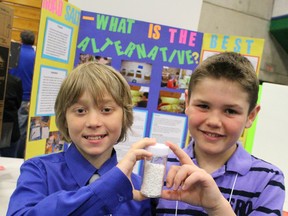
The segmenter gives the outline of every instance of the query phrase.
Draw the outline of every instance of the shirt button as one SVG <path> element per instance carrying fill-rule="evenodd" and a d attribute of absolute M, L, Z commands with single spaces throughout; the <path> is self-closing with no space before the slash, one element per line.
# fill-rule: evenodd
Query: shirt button
<path fill-rule="evenodd" d="M 123 202 L 124 201 L 124 197 L 123 196 L 119 196 L 118 198 L 119 202 Z"/>

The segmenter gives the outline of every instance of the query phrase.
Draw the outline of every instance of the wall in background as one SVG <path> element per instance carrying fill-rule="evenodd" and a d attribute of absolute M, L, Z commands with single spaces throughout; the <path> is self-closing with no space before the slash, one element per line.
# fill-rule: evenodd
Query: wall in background
<path fill-rule="evenodd" d="M 73 4 L 78 7 L 82 10 L 89 11 L 111 15 L 134 19 L 142 21 L 150 22 L 191 30 L 197 31 L 201 10 L 203 0 L 183 0 L 179 1 L 165 0 L 123 0 L 119 1 L 115 0 L 69 0 L 68 2 Z"/>
<path fill-rule="evenodd" d="M 265 43 L 259 76 L 260 80 L 273 83 L 288 85 L 288 54 L 271 35 L 269 31 L 272 14 L 276 14 L 277 8 L 283 8 L 283 5 L 288 5 L 288 0 L 249 0 L 241 1 L 219 0 L 204 0 L 203 3 L 198 29 L 198 31 L 208 33 L 214 33 L 243 36 L 261 38 L 265 38 Z M 274 4 L 275 2 L 275 9 L 273 12 Z"/>
<path fill-rule="evenodd" d="M 274 0 L 274 4 L 273 9 L 272 17 L 276 17 L 286 15 L 288 15 L 288 1 L 286 0 Z"/>
<path fill-rule="evenodd" d="M 40 18 L 41 4 L 41 0 L 0 0 L 0 2 L 13 9 L 14 13 L 13 21 L 12 34 L 12 39 L 18 42 L 22 41 L 20 39 L 20 32 L 23 30 L 30 30 L 34 32 L 36 37 L 35 44 L 36 45 L 37 44 L 38 32 Z"/>
<path fill-rule="evenodd" d="M 34 45 L 38 44 L 37 43 L 39 26 L 41 12 L 41 8 L 42 0 L 0 0 L 0 2 L 13 9 L 14 16 L 13 18 L 12 35 L 11 39 L 17 42 L 21 42 L 20 35 L 21 31 L 26 30 L 30 30 L 34 32 L 35 34 L 35 41 Z M 67 3 L 67 0 L 63 0 L 66 1 Z"/>

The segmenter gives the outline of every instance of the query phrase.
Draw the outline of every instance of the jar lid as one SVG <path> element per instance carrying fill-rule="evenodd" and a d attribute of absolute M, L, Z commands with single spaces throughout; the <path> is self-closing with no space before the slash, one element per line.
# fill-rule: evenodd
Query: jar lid
<path fill-rule="evenodd" d="M 164 144 L 160 143 L 155 143 L 157 144 L 147 147 L 147 151 L 151 152 L 153 155 L 158 156 L 167 156 L 169 154 L 169 150 L 170 150 L 168 146 Z"/>

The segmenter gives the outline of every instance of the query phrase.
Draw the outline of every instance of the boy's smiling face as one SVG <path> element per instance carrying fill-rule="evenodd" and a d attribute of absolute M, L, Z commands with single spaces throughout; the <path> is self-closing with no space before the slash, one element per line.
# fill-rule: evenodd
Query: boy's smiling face
<path fill-rule="evenodd" d="M 196 143 L 195 152 L 199 151 L 199 153 L 212 156 L 219 156 L 227 159 L 231 156 L 235 149 L 235 145 L 237 141 L 246 127 L 250 127 L 259 110 L 257 107 L 248 115 L 249 106 L 248 99 L 248 94 L 235 82 L 228 81 L 224 79 L 220 79 L 204 78 L 203 80 L 199 81 L 192 91 L 189 104 L 187 98 L 187 91 L 186 94 L 186 109 L 185 113 L 187 114 L 189 123 L 189 130 Z"/>
<path fill-rule="evenodd" d="M 77 102 L 67 109 L 66 115 L 68 131 L 71 139 L 82 154 L 88 161 L 98 168 L 108 159 L 110 158 L 113 147 L 116 143 L 121 134 L 123 117 L 123 110 L 114 100 L 109 93 L 105 95 L 103 100 L 97 107 L 92 96 L 88 93 L 84 92 Z"/>

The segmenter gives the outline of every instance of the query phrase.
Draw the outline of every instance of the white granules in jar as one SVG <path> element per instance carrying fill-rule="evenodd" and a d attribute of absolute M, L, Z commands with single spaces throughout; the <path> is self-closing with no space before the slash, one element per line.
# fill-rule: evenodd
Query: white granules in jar
<path fill-rule="evenodd" d="M 163 185 L 163 181 L 165 172 L 165 165 L 161 164 L 155 164 L 147 162 L 146 164 L 145 162 L 145 171 L 142 185 L 141 189 L 141 193 L 147 197 L 154 198 L 160 197 Z"/>

